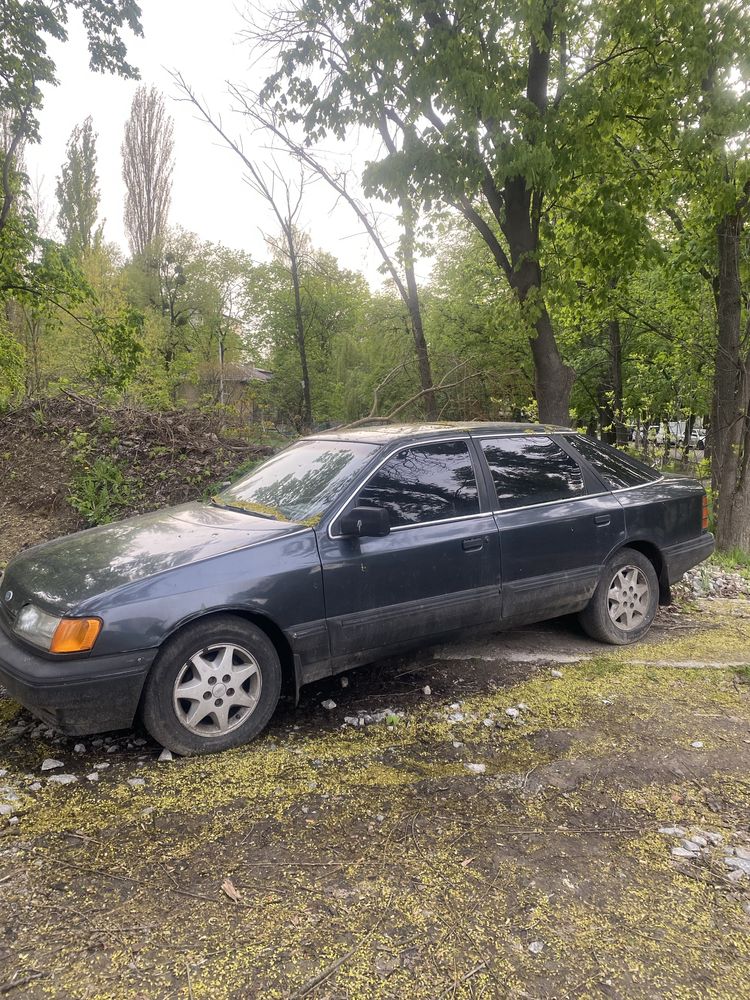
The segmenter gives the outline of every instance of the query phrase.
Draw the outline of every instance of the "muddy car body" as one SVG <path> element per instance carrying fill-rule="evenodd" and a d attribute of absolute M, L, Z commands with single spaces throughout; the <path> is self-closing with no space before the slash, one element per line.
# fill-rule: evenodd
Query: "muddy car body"
<path fill-rule="evenodd" d="M 670 601 L 670 585 L 713 550 L 703 487 L 692 479 L 666 476 L 573 431 L 543 426 L 475 423 L 344 429 L 301 440 L 207 503 L 188 504 L 96 528 L 25 550 L 10 563 L 0 586 L 0 679 L 13 697 L 63 732 L 83 734 L 129 726 L 139 714 L 156 739 L 181 754 L 222 749 L 249 740 L 266 725 L 284 688 L 295 695 L 302 685 L 402 649 L 474 629 L 496 629 L 577 612 L 589 634 L 609 643 L 633 642 L 648 631 L 658 604 Z"/>

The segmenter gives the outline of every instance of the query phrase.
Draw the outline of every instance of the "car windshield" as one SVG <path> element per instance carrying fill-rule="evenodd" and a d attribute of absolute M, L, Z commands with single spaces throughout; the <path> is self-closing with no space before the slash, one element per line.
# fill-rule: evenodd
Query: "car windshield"
<path fill-rule="evenodd" d="M 258 467 L 214 498 L 217 504 L 280 520 L 292 520 L 314 525 L 378 449 L 377 445 L 346 441 L 305 440 L 283 451 Z"/>

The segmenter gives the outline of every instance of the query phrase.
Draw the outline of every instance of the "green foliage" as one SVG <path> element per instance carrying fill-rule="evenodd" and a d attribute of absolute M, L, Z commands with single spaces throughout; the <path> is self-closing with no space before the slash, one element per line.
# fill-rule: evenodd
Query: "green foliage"
<path fill-rule="evenodd" d="M 24 357 L 23 348 L 0 320 L 0 407 L 5 406 L 15 398 L 20 396 L 23 390 L 24 382 Z"/>
<path fill-rule="evenodd" d="M 101 227 L 97 228 L 99 201 L 98 177 L 97 172 L 96 136 L 93 131 L 93 122 L 90 115 L 81 125 L 74 128 L 68 141 L 65 160 L 57 183 L 56 192 L 59 205 L 58 221 L 67 246 L 79 255 L 91 249 L 101 238 Z"/>
<path fill-rule="evenodd" d="M 77 470 L 72 480 L 68 500 L 70 504 L 90 525 L 105 524 L 115 520 L 133 501 L 132 487 L 126 474 L 116 462 L 104 456 L 92 457 L 90 437 L 86 432 L 76 432 L 71 443 Z"/>
<path fill-rule="evenodd" d="M 82 15 L 88 42 L 91 69 L 137 77 L 137 70 L 126 60 L 126 48 L 121 36 L 122 29 L 128 28 L 137 35 L 141 34 L 140 9 L 135 0 L 57 0 L 51 3 L 40 0 L 5 0 L 0 7 L 0 37 L 3 41 L 0 51 L 0 111 L 7 109 L 13 115 L 13 132 L 22 130 L 30 140 L 36 141 L 39 137 L 36 115 L 42 104 L 42 85 L 56 83 L 55 64 L 47 49 L 48 40 L 65 41 L 67 37 L 67 21 L 70 10 L 78 10 Z"/>
<path fill-rule="evenodd" d="M 392 358 L 382 356 L 384 344 L 373 327 L 373 298 L 361 275 L 341 268 L 331 255 L 315 250 L 308 242 L 300 256 L 300 284 L 306 349 L 311 388 L 313 415 L 317 422 L 339 422 L 363 415 L 371 406 L 371 382 L 384 361 L 386 370 L 393 365 Z M 259 394 L 260 403 L 279 416 L 284 423 L 299 429 L 303 416 L 303 399 L 300 362 L 296 339 L 293 289 L 287 264 L 278 254 L 270 263 L 256 266 L 248 286 L 250 306 L 256 317 L 256 350 L 267 358 L 274 377 Z M 409 345 L 400 309 L 389 296 L 388 307 L 398 315 L 398 342 Z M 368 381 L 364 385 L 358 381 L 363 373 Z M 379 360 L 371 365 L 378 353 Z"/>

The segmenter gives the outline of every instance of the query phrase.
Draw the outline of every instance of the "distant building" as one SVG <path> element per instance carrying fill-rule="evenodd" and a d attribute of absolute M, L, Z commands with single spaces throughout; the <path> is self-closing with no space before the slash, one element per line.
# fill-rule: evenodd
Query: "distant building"
<path fill-rule="evenodd" d="M 177 398 L 190 405 L 198 405 L 208 400 L 218 404 L 222 403 L 237 410 L 241 417 L 251 420 L 260 419 L 261 409 L 257 400 L 257 387 L 273 379 L 273 372 L 259 368 L 252 364 L 228 363 L 221 368 L 217 365 L 206 363 L 199 368 L 197 381 L 184 381 L 177 389 Z"/>

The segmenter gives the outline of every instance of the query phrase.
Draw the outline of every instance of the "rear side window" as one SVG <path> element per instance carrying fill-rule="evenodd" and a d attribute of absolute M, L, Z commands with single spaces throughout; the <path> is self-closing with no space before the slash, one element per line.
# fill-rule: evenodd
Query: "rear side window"
<path fill-rule="evenodd" d="M 661 476 L 656 470 L 604 444 L 583 436 L 571 435 L 565 438 L 571 446 L 586 459 L 609 489 L 622 489 L 658 480 Z"/>
<path fill-rule="evenodd" d="M 467 443 L 462 441 L 455 441 L 403 448 L 391 458 L 375 473 L 362 490 L 357 501 L 357 505 L 382 507 L 389 511 L 391 526 L 412 525 L 479 513 L 479 498 L 475 475 Z"/>
<path fill-rule="evenodd" d="M 481 442 L 494 481 L 499 509 L 506 509 L 575 497 L 584 493 L 584 483 L 582 471 L 577 462 L 548 437 L 530 436 L 487 439 Z"/>

